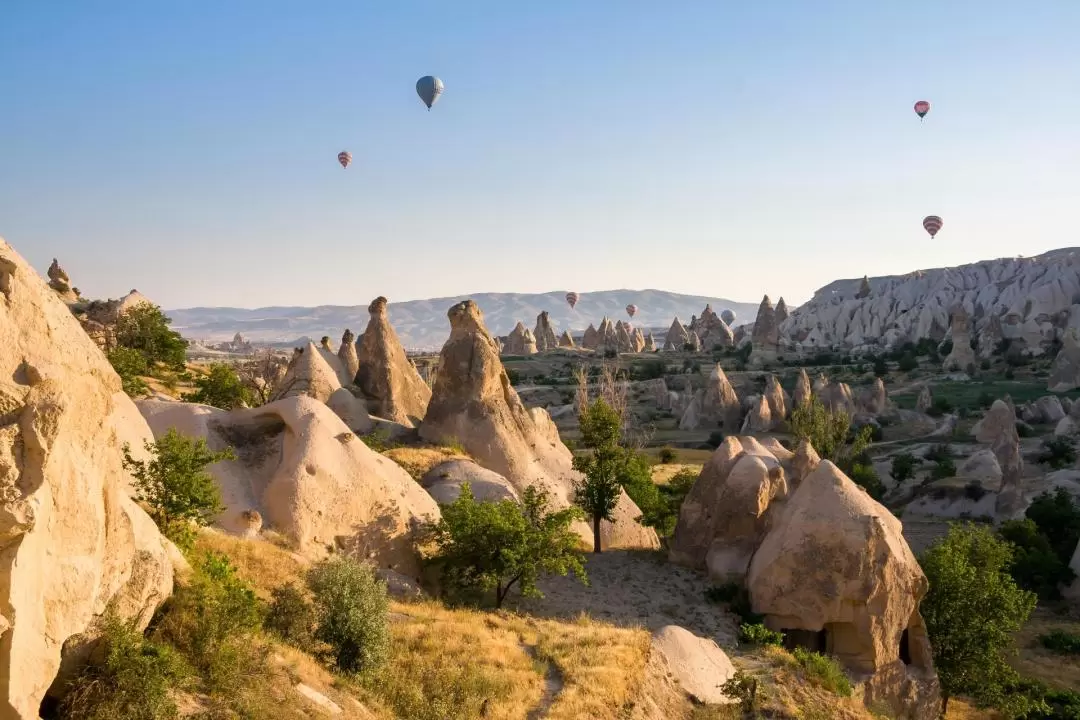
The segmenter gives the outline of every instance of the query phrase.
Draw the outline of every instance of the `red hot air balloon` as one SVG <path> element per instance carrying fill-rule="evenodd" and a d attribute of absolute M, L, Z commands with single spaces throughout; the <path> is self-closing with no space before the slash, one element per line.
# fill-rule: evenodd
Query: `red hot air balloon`
<path fill-rule="evenodd" d="M 628 304 L 625 309 L 628 315 L 632 320 L 637 311 L 637 306 L 633 304 Z"/>
<path fill-rule="evenodd" d="M 347 168 L 352 160 L 352 154 L 346 151 L 343 151 L 338 154 L 337 158 L 339 163 L 341 164 L 343 168 Z"/>
<path fill-rule="evenodd" d="M 921 120 L 926 116 L 930 109 L 930 102 L 923 100 L 919 100 L 914 105 L 914 110 Z"/>
<path fill-rule="evenodd" d="M 573 310 L 576 305 L 579 298 L 578 294 L 575 292 L 568 292 L 565 297 L 566 301 Z"/>
<path fill-rule="evenodd" d="M 931 215 L 923 219 L 923 227 L 929 234 L 931 238 L 935 237 L 937 233 L 943 225 L 943 221 L 939 216 Z"/>

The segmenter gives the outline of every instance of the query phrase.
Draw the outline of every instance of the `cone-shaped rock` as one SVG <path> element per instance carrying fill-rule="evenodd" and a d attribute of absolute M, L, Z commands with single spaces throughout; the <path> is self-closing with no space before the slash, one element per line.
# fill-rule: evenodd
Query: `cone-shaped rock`
<path fill-rule="evenodd" d="M 568 330 L 565 330 L 559 338 L 558 346 L 565 348 L 571 348 L 575 347 L 575 345 L 572 337 Z"/>
<path fill-rule="evenodd" d="M 431 397 L 431 390 L 409 360 L 396 334 L 388 320 L 386 312 L 386 298 L 378 297 L 369 306 L 370 319 L 358 351 L 359 369 L 355 380 L 369 402 L 369 406 L 375 415 L 403 424 L 414 425 L 424 417 Z"/>
<path fill-rule="evenodd" d="M 338 352 L 338 356 L 348 380 L 348 384 L 352 384 L 355 380 L 359 367 L 359 359 L 354 334 L 347 328 L 343 334 L 340 346 Z"/>
<path fill-rule="evenodd" d="M 551 325 L 548 311 L 542 311 L 537 317 L 535 329 L 533 333 L 537 351 L 543 351 L 555 349 L 558 345 L 558 340 Z"/>
<path fill-rule="evenodd" d="M 796 381 L 793 397 L 793 409 L 804 406 L 810 403 L 812 395 L 812 391 L 808 375 L 807 374 L 805 368 L 800 368 Z"/>
<path fill-rule="evenodd" d="M 665 337 L 665 342 L 663 348 L 666 351 L 682 351 L 689 340 L 689 336 L 687 330 L 680 321 L 678 317 L 675 317 Z"/>
<path fill-rule="evenodd" d="M 599 345 L 599 335 L 597 330 L 591 322 L 583 334 L 582 343 L 582 347 L 589 350 L 596 350 Z"/>
<path fill-rule="evenodd" d="M 277 387 L 271 399 L 273 401 L 288 397 L 307 396 L 325 403 L 335 391 L 342 387 L 338 374 L 328 363 L 324 355 L 310 340 L 305 347 L 295 349 L 284 378 Z"/>

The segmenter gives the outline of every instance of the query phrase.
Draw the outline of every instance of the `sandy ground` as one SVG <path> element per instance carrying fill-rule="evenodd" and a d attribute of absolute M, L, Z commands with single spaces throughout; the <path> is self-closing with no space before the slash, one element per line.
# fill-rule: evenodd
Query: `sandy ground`
<path fill-rule="evenodd" d="M 585 586 L 571 576 L 548 578 L 541 582 L 540 589 L 546 596 L 542 599 L 515 598 L 514 607 L 528 613 L 545 617 L 575 618 L 583 612 L 594 618 L 625 626 L 641 626 L 653 631 L 669 623 L 679 625 L 702 637 L 712 638 L 723 648 L 734 648 L 737 636 L 736 620 L 722 606 L 708 601 L 704 592 L 713 585 L 704 574 L 667 563 L 666 553 L 639 551 L 612 551 L 587 556 L 586 569 L 590 585 Z"/>

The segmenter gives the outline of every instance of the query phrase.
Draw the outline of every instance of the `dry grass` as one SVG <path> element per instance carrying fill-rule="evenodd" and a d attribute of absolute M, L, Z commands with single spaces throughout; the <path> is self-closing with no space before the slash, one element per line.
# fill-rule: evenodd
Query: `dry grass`
<path fill-rule="evenodd" d="M 857 697 L 841 697 L 807 680 L 798 663 L 790 653 L 780 648 L 770 647 L 763 652 L 756 673 L 763 682 L 761 691 L 763 695 L 762 708 L 768 717 L 798 718 L 802 720 L 873 720 L 877 716 L 863 705 Z"/>
<path fill-rule="evenodd" d="M 1080 634 L 1080 624 L 1067 618 L 1056 615 L 1050 610 L 1039 608 L 1033 614 L 1028 622 L 1015 639 L 1018 655 L 1012 659 L 1011 664 L 1020 674 L 1043 682 L 1050 686 L 1062 689 L 1080 690 L 1080 657 L 1057 654 L 1043 647 L 1038 640 L 1039 636 L 1057 630 Z"/>
<path fill-rule="evenodd" d="M 454 448 L 439 446 L 423 446 L 421 447 L 400 447 L 387 449 L 382 454 L 396 463 L 408 472 L 418 482 L 429 470 L 445 461 L 453 459 L 469 459 L 467 455 Z"/>
<path fill-rule="evenodd" d="M 268 600 L 273 589 L 289 583 L 303 584 L 302 576 L 307 564 L 302 558 L 282 548 L 265 541 L 243 539 L 210 529 L 200 532 L 196 545 L 198 550 L 210 550 L 227 555 L 241 578 L 252 584 L 258 595 L 264 600 Z"/>
<path fill-rule="evenodd" d="M 962 700 L 950 699 L 946 720 L 1002 720 L 1002 716 L 998 713 L 992 710 L 980 709 Z"/>
<path fill-rule="evenodd" d="M 671 464 L 660 464 L 652 466 L 652 478 L 653 482 L 659 485 L 667 484 L 675 475 L 684 470 L 689 470 L 699 475 L 703 466 L 702 464 L 685 463 L 673 463 Z"/>

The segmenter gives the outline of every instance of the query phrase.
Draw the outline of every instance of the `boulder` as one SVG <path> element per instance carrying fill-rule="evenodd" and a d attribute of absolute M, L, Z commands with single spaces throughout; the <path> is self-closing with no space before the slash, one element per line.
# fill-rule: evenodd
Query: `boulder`
<path fill-rule="evenodd" d="M 505 477 L 519 493 L 531 485 L 547 492 L 553 506 L 558 509 L 569 507 L 573 500 L 573 482 L 581 476 L 572 467 L 572 454 L 559 439 L 557 430 L 544 409 L 526 410 L 500 362 L 495 344 L 485 328 L 479 308 L 471 300 L 455 304 L 448 312 L 451 328 L 450 335 L 441 352 L 435 390 L 420 430 L 422 439 L 435 443 L 459 442 L 478 464 Z M 659 547 L 656 533 L 633 522 L 641 513 L 628 497 L 624 497 L 616 509 L 617 523 L 604 523 L 602 529 L 611 547 Z M 576 528 L 585 540 L 592 541 L 591 529 L 582 521 Z"/>
<path fill-rule="evenodd" d="M 966 459 L 959 467 L 956 476 L 980 482 L 989 489 L 998 486 L 1002 478 L 1002 470 L 994 453 L 988 449 L 981 449 Z"/>
<path fill-rule="evenodd" d="M 340 388 L 333 392 L 326 402 L 327 406 L 340 418 L 351 431 L 362 435 L 371 432 L 374 428 L 374 424 L 368 410 L 367 404 L 362 400 L 354 395 L 352 391 L 347 388 Z"/>
<path fill-rule="evenodd" d="M 271 401 L 292 397 L 306 396 L 325 403 L 335 391 L 342 387 L 338 374 L 327 362 L 324 355 L 310 340 L 304 348 L 295 348 L 283 380 L 275 389 Z"/>
<path fill-rule="evenodd" d="M 967 371 L 969 367 L 974 366 L 976 361 L 975 355 L 971 345 L 971 322 L 966 310 L 961 304 L 952 312 L 951 332 L 953 345 L 952 350 L 943 362 L 943 368 L 946 372 L 953 371 Z"/>
<path fill-rule="evenodd" d="M 342 385 L 348 385 L 354 383 L 359 369 L 359 360 L 355 337 L 351 330 L 346 329 L 343 334 L 338 352 L 338 357 L 344 373 L 349 380 Z"/>
<path fill-rule="evenodd" d="M 452 503 L 459 497 L 463 483 L 468 484 L 475 499 L 482 502 L 496 502 L 506 499 L 519 501 L 518 493 L 505 477 L 485 469 L 469 459 L 451 459 L 432 468 L 420 479 L 420 484 L 433 498 L 440 505 Z"/>
<path fill-rule="evenodd" d="M 157 437 L 174 427 L 178 432 L 205 439 L 212 449 L 234 446 L 237 459 L 213 464 L 209 469 L 219 486 L 225 508 L 214 523 L 232 533 L 243 534 L 248 526 L 243 513 L 257 510 L 266 526 L 284 535 L 302 556 L 319 559 L 330 549 L 370 559 L 376 563 L 416 577 L 420 565 L 413 547 L 412 533 L 417 524 L 440 517 L 436 502 L 398 465 L 367 447 L 326 405 L 304 395 L 280 400 L 258 408 L 223 412 L 192 404 L 143 401 L 139 406 Z"/>
<path fill-rule="evenodd" d="M 47 272 L 49 280 L 48 285 L 60 298 L 65 304 L 70 305 L 79 302 L 79 297 L 70 284 L 70 280 L 67 274 L 59 265 L 57 259 L 54 258 Z"/>
<path fill-rule="evenodd" d="M 0 575 L 0 694 L 0 718 L 38 718 L 40 705 L 47 692 L 60 696 L 99 636 L 99 620 L 109 605 L 142 629 L 173 589 L 170 546 L 147 515 L 125 493 L 132 480 L 123 466 L 122 441 L 150 438 L 149 429 L 131 408 L 118 376 L 62 300 L 7 243 L 0 239 L 0 404 L 3 408 L 0 433 L 0 546 L 5 559 Z"/>
<path fill-rule="evenodd" d="M 724 683 L 734 675 L 735 669 L 731 661 L 714 640 L 699 637 L 681 626 L 667 625 L 656 631 L 653 636 L 651 650 L 663 659 L 665 668 L 687 695 L 702 704 L 731 704 L 737 700 L 725 695 L 721 689 Z"/>
<path fill-rule="evenodd" d="M 541 352 L 543 351 L 556 349 L 559 345 L 558 339 L 551 325 L 548 311 L 543 311 L 537 315 L 535 331 L 533 333 L 537 351 Z"/>
<path fill-rule="evenodd" d="M 367 399 L 369 408 L 374 415 L 407 425 L 416 425 L 425 415 L 431 396 L 431 390 L 408 358 L 386 315 L 387 298 L 377 297 L 369 306 L 370 320 L 358 348 L 359 370 L 356 376 L 356 382 Z"/>
<path fill-rule="evenodd" d="M 1039 423 L 1052 424 L 1059 422 L 1066 415 L 1060 401 L 1056 396 L 1043 396 L 1034 401 L 1034 410 L 1036 414 L 1034 421 Z"/>

